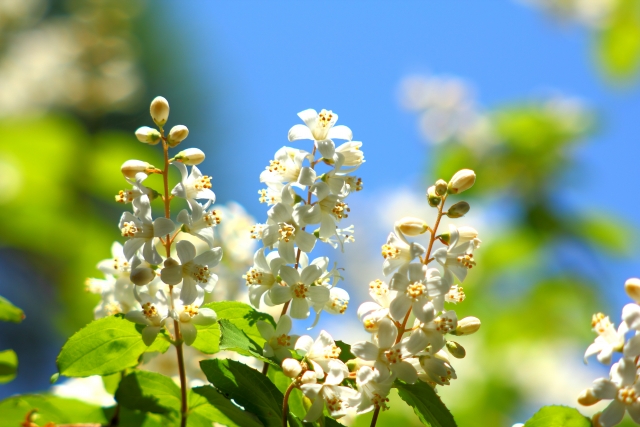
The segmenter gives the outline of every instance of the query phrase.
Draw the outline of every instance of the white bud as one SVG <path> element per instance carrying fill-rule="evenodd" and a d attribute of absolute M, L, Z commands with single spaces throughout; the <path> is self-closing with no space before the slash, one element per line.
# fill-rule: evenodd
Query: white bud
<path fill-rule="evenodd" d="M 205 154 L 200 149 L 194 148 L 190 148 L 182 151 L 175 155 L 172 161 L 177 161 L 182 163 L 186 165 L 197 165 L 201 163 L 205 158 Z"/>
<path fill-rule="evenodd" d="M 169 114 L 169 106 L 168 102 L 165 98 L 161 96 L 157 96 L 151 103 L 150 108 L 150 113 L 153 120 L 158 126 L 163 126 L 167 122 Z"/>
<path fill-rule="evenodd" d="M 466 355 L 466 350 L 458 343 L 454 341 L 446 341 L 446 347 L 450 354 L 455 357 L 459 359 L 464 358 Z"/>
<path fill-rule="evenodd" d="M 468 316 L 458 321 L 458 323 L 454 335 L 469 335 L 474 333 L 479 330 L 481 325 L 481 321 L 476 317 Z"/>
<path fill-rule="evenodd" d="M 315 371 L 311 370 L 307 370 L 309 371 L 305 371 L 300 380 L 301 385 L 302 384 L 313 384 L 317 382 L 317 379 Z"/>
<path fill-rule="evenodd" d="M 283 372 L 286 376 L 290 378 L 295 378 L 299 376 L 302 371 L 302 367 L 299 361 L 291 358 L 285 358 L 282 363 L 282 368 Z"/>
<path fill-rule="evenodd" d="M 401 232 L 405 235 L 412 236 L 416 236 L 425 233 L 429 228 L 427 224 L 424 220 L 418 218 L 410 217 L 404 217 L 395 223 L 395 227 Z"/>
<path fill-rule="evenodd" d="M 435 184 L 435 191 L 438 196 L 443 196 L 446 194 L 448 186 L 447 182 L 442 179 L 438 179 Z"/>
<path fill-rule="evenodd" d="M 434 186 L 430 186 L 427 191 L 427 196 L 429 205 L 432 207 L 436 207 L 440 204 L 442 199 L 438 194 L 437 196 L 435 184 Z"/>
<path fill-rule="evenodd" d="M 463 243 L 476 239 L 478 235 L 478 232 L 474 228 L 466 226 L 462 226 L 457 228 L 459 235 L 458 243 Z"/>
<path fill-rule="evenodd" d="M 356 141 L 349 141 L 344 143 L 335 149 L 335 152 L 341 153 L 344 157 L 344 161 L 343 166 L 351 167 L 356 166 L 360 166 L 364 161 L 364 155 L 360 148 L 362 146 L 362 142 Z"/>
<path fill-rule="evenodd" d="M 156 276 L 155 272 L 150 268 L 136 268 L 131 271 L 130 275 L 130 279 L 134 284 L 138 286 L 142 286 L 146 285 L 152 281 Z"/>
<path fill-rule="evenodd" d="M 160 141 L 161 135 L 157 130 L 146 126 L 144 126 L 137 129 L 135 133 L 136 136 L 139 141 L 145 143 L 152 145 L 156 144 Z"/>
<path fill-rule="evenodd" d="M 476 178 L 475 171 L 468 169 L 463 169 L 455 173 L 448 185 L 448 189 L 449 193 L 454 194 L 458 194 L 470 188 L 474 185 Z"/>
<path fill-rule="evenodd" d="M 600 401 L 602 399 L 597 398 L 593 393 L 592 389 L 589 388 L 582 391 L 577 399 L 579 404 L 585 406 L 590 406 Z"/>
<path fill-rule="evenodd" d="M 168 140 L 170 147 L 174 147 L 182 141 L 187 138 L 189 132 L 187 127 L 183 125 L 176 125 L 170 130 Z"/>
<path fill-rule="evenodd" d="M 625 290 L 628 296 L 637 302 L 640 302 L 640 279 L 636 278 L 629 278 L 625 283 Z"/>
<path fill-rule="evenodd" d="M 153 173 L 161 173 L 161 171 L 157 169 L 152 165 L 146 162 L 138 160 L 128 160 L 121 165 L 121 171 L 125 177 L 129 178 L 134 179 L 137 173 L 143 172 L 148 174 Z"/>

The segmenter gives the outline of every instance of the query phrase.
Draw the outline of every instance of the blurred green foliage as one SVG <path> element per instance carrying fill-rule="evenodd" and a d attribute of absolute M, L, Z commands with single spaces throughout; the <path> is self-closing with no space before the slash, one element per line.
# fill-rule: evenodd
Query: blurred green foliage
<path fill-rule="evenodd" d="M 619 0 L 607 23 L 595 36 L 595 54 L 600 66 L 610 78 L 620 80 L 627 80 L 635 76 L 639 72 L 640 58 L 640 0 Z"/>

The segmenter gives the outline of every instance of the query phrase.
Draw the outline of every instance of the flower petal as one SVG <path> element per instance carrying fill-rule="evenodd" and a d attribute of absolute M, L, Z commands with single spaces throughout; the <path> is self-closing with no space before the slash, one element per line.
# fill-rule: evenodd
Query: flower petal
<path fill-rule="evenodd" d="M 297 124 L 290 129 L 288 133 L 288 140 L 291 142 L 299 140 L 306 139 L 312 140 L 314 139 L 310 129 L 305 125 Z"/>
<path fill-rule="evenodd" d="M 195 341 L 197 334 L 197 330 L 195 326 L 190 322 L 186 323 L 180 322 L 181 332 L 184 343 L 189 346 Z"/>
<path fill-rule="evenodd" d="M 195 258 L 196 254 L 196 249 L 194 245 L 190 242 L 185 240 L 183 240 L 176 243 L 176 249 L 178 257 L 183 265 L 187 263 L 187 262 L 191 261 Z"/>

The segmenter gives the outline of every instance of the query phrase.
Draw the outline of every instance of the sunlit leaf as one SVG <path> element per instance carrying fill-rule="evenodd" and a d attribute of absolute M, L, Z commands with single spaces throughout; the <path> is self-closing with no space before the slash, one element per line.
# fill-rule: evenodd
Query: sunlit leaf
<path fill-rule="evenodd" d="M 243 331 L 247 336 L 261 346 L 264 345 L 265 340 L 260 334 L 256 325 L 258 320 L 266 321 L 275 326 L 273 318 L 268 314 L 259 312 L 249 305 L 244 303 L 233 301 L 224 301 L 220 302 L 214 302 L 202 305 L 212 309 L 216 312 L 218 320 L 229 320 L 237 327 Z"/>
<path fill-rule="evenodd" d="M 0 384 L 7 383 L 11 381 L 16 377 L 17 373 L 18 363 L 18 359 L 16 353 L 12 350 L 6 350 L 4 351 L 0 351 Z"/>
<path fill-rule="evenodd" d="M 9 398 L 0 402 L 0 427 L 13 427 L 20 426 L 25 420 L 26 415 L 31 411 L 37 409 L 38 418 L 37 420 L 39 425 L 44 425 L 50 422 L 57 424 L 88 423 L 107 424 L 109 420 L 105 416 L 102 409 L 98 406 L 85 403 L 77 400 L 64 398 L 50 395 L 24 395 Z"/>
<path fill-rule="evenodd" d="M 0 295 L 0 321 L 19 323 L 25 318 L 25 316 L 22 310 L 14 305 L 6 299 Z"/>
<path fill-rule="evenodd" d="M 636 0 L 622 0 L 617 2 L 616 7 L 607 24 L 597 36 L 596 47 L 597 56 L 601 65 L 610 76 L 616 78 L 629 78 L 637 72 L 640 64 L 640 2 Z"/>
<path fill-rule="evenodd" d="M 414 384 L 407 384 L 396 380 L 396 385 L 400 396 L 414 411 L 424 425 L 431 427 L 456 427 L 456 424 L 451 414 L 439 397 L 430 386 L 423 382 L 419 381 Z"/>
<path fill-rule="evenodd" d="M 580 413 L 577 409 L 563 406 L 547 406 L 541 408 L 534 416 L 525 423 L 525 427 L 591 427 L 591 421 Z"/>
<path fill-rule="evenodd" d="M 163 413 L 171 412 L 180 413 L 181 405 L 181 395 L 180 388 L 174 383 L 172 379 L 158 373 L 146 371 L 134 371 L 123 378 L 121 381 L 115 396 L 116 401 L 127 408 L 144 412 Z"/>
<path fill-rule="evenodd" d="M 230 427 L 259 427 L 263 425 L 254 415 L 241 409 L 213 387 L 210 386 L 194 387 L 189 394 L 189 406 L 188 427 L 210 427 L 213 422 Z"/>

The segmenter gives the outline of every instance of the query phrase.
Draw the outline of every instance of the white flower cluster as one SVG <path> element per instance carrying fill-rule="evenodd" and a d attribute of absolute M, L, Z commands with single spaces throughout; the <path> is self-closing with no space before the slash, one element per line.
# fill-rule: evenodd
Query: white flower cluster
<path fill-rule="evenodd" d="M 251 231 L 251 236 L 262 241 L 264 247 L 255 252 L 253 267 L 243 276 L 249 288 L 249 297 L 251 304 L 258 308 L 262 300 L 268 307 L 284 304 L 283 315 L 290 306 L 290 317 L 305 320 L 314 310 L 316 324 L 323 310 L 333 314 L 343 314 L 347 307 L 350 298 L 346 291 L 335 286 L 340 277 L 336 267 L 331 267 L 327 256 L 310 260 L 308 256 L 319 240 L 336 248 L 353 241 L 353 226 L 342 227 L 342 220 L 348 217 L 350 209 L 344 201 L 351 193 L 362 189 L 362 180 L 351 174 L 365 161 L 360 142 L 352 141 L 352 131 L 346 126 L 334 126 L 339 116 L 331 111 L 323 110 L 319 113 L 310 108 L 297 114 L 306 124 L 293 126 L 289 131 L 288 141 L 313 140 L 312 152 L 290 147 L 283 147 L 277 151 L 274 158 L 259 177 L 267 187 L 259 191 L 260 201 L 270 205 L 266 224 L 256 224 Z M 334 139 L 347 140 L 336 148 Z M 326 167 L 324 172 L 319 171 L 320 166 Z"/>
<path fill-rule="evenodd" d="M 194 148 L 184 149 L 169 160 L 168 149 L 176 146 L 188 136 L 188 129 L 183 125 L 174 126 L 165 138 L 163 127 L 169 115 L 169 105 L 163 97 L 156 97 L 150 107 L 151 116 L 160 130 L 142 126 L 135 132 L 139 141 L 152 145 L 162 142 L 165 155 L 165 169 L 161 170 L 144 161 L 128 159 L 121 168 L 124 178 L 133 187 L 116 195 L 116 202 L 132 204 L 132 212 L 123 212 L 118 226 L 123 237 L 127 239 L 123 246 L 117 242 L 112 245 L 112 258 L 100 262 L 97 267 L 106 275 L 105 279 L 87 279 L 87 290 L 101 295 L 102 299 L 95 311 L 96 318 L 124 312 L 127 319 L 145 326 L 142 332 L 142 340 L 149 346 L 169 320 L 173 320 L 173 329 L 187 345 L 193 344 L 197 333 L 195 325 L 208 325 L 217 321 L 216 313 L 208 308 L 200 308 L 206 293 L 212 292 L 219 278 L 212 270 L 222 260 L 222 249 L 214 246 L 214 228 L 220 221 L 219 213 L 211 208 L 216 196 L 211 189 L 211 177 L 203 175 L 196 165 L 204 161 L 204 152 Z M 162 174 L 166 194 L 162 195 L 143 184 L 150 174 Z M 181 179 L 169 193 L 167 168 L 171 163 L 181 172 Z M 183 199 L 188 208 L 179 212 L 175 222 L 170 217 L 170 201 L 175 198 Z M 151 204 L 154 199 L 164 203 L 164 216 L 153 218 Z"/>
<path fill-rule="evenodd" d="M 595 380 L 593 386 L 584 390 L 578 398 L 578 402 L 583 405 L 592 405 L 602 400 L 611 400 L 610 404 L 601 413 L 597 413 L 592 419 L 594 427 L 610 427 L 619 424 L 627 411 L 636 424 L 640 424 L 640 383 L 638 374 L 640 354 L 640 278 L 631 278 L 624 283 L 627 294 L 636 302 L 625 305 L 622 311 L 622 321 L 617 329 L 607 316 L 602 313 L 598 313 L 593 316 L 592 323 L 593 331 L 597 333 L 596 339 L 587 349 L 585 353 L 585 364 L 588 357 L 596 355 L 598 361 L 604 364 L 610 364 L 614 353 L 621 353 L 621 358 L 611 366 L 609 377 Z"/>

